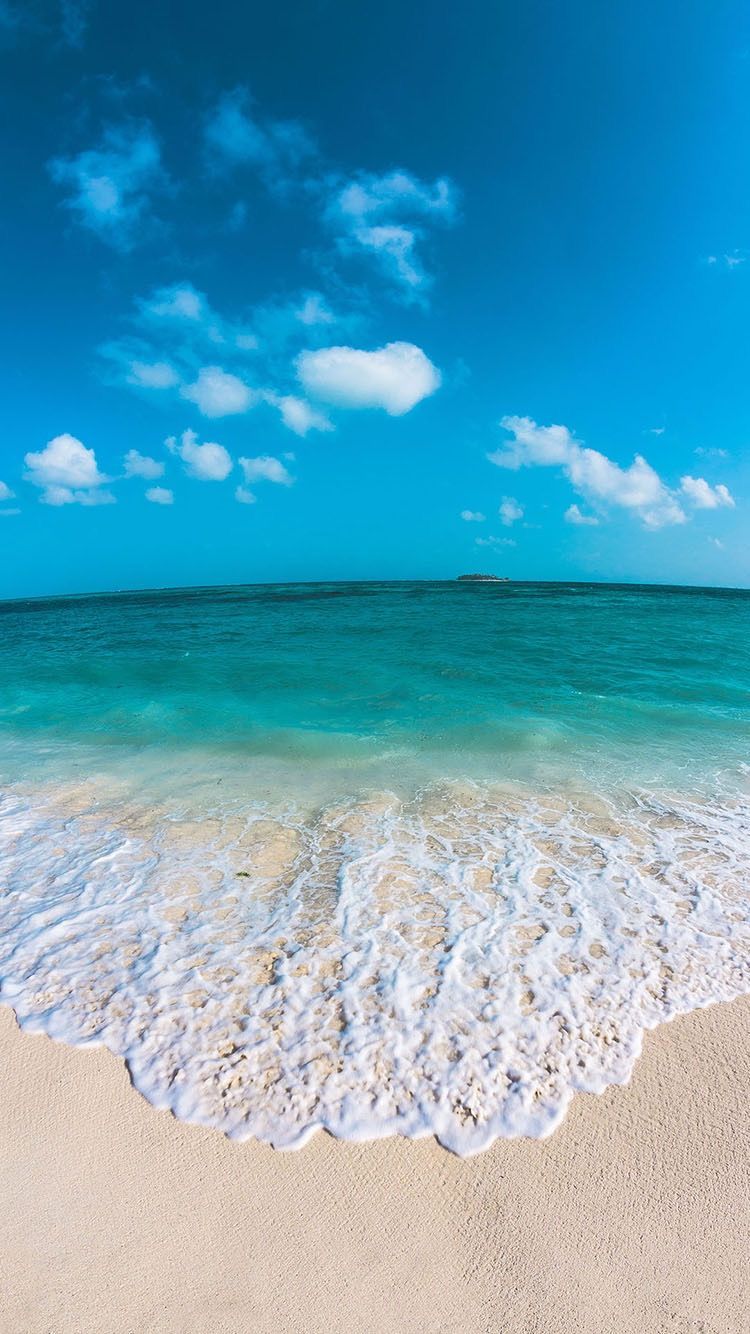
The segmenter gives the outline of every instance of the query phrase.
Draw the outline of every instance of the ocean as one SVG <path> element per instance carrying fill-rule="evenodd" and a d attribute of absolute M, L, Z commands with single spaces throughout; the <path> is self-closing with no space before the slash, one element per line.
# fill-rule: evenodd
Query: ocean
<path fill-rule="evenodd" d="M 13 1007 L 22 1026 L 74 1044 L 102 1043 L 125 1059 L 134 1085 L 155 1105 L 233 1135 L 297 1148 L 321 1127 L 348 1139 L 431 1135 L 460 1155 L 484 1149 L 498 1136 L 547 1135 L 560 1123 L 573 1095 L 628 1080 L 645 1031 L 680 1013 L 750 991 L 750 592 L 729 590 L 568 584 L 403 582 L 226 587 L 0 603 L 0 1000 Z"/>

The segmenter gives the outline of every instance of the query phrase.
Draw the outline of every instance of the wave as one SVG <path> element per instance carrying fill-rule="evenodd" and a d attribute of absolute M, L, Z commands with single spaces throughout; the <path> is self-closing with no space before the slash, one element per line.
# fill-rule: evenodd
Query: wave
<path fill-rule="evenodd" d="M 433 785 L 406 801 L 386 792 L 331 803 L 311 815 L 259 804 L 244 810 L 215 808 L 198 819 L 172 810 L 104 800 L 88 786 L 55 794 L 8 789 L 0 802 L 0 865 L 5 893 L 0 900 L 0 999 L 13 1007 L 22 1026 L 74 1044 L 102 1043 L 126 1060 L 133 1083 L 153 1104 L 237 1138 L 254 1136 L 280 1147 L 298 1147 L 320 1128 L 347 1139 L 432 1135 L 459 1155 L 487 1148 L 497 1136 L 546 1136 L 559 1124 L 573 1095 L 628 1080 L 645 1030 L 679 1013 L 750 990 L 750 804 L 745 797 L 695 800 L 643 791 L 605 799 L 588 793 L 558 794 L 453 782 Z"/>

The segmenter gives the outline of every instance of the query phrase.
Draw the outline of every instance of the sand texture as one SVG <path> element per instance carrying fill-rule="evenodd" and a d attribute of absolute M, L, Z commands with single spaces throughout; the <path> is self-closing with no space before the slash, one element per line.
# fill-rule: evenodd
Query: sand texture
<path fill-rule="evenodd" d="M 0 1007 L 0 1329 L 20 1334 L 253 1331 L 492 1332 L 624 1334 L 719 1334 L 750 1331 L 750 1004 L 750 997 L 680 1018 L 649 1035 L 630 1086 L 576 1099 L 563 1127 L 547 1141 L 504 1141 L 469 1161 L 451 1156 L 430 1140 L 343 1144 L 321 1135 L 299 1153 L 280 1153 L 254 1142 L 238 1144 L 154 1110 L 131 1088 L 124 1065 L 102 1048 L 73 1049 L 18 1032 L 11 1011 Z"/>

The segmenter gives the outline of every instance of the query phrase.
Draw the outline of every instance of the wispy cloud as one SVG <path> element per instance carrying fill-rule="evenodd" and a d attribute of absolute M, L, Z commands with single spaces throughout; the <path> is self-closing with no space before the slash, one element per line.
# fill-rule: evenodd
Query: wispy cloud
<path fill-rule="evenodd" d="M 697 446 L 693 451 L 696 456 L 701 457 L 715 459 L 725 459 L 730 458 L 729 451 L 724 448 L 718 447 L 711 447 Z"/>
<path fill-rule="evenodd" d="M 304 127 L 297 121 L 264 119 L 253 112 L 251 96 L 245 87 L 239 87 L 223 95 L 211 110 L 204 124 L 204 148 L 209 168 L 214 171 L 225 171 L 242 167 L 251 167 L 257 170 L 270 188 L 276 190 L 288 188 L 301 164 L 316 155 L 316 145 Z"/>
<path fill-rule="evenodd" d="M 275 410 L 285 427 L 298 435 L 334 429 L 327 416 L 291 390 L 297 377 L 287 344 L 318 342 L 338 319 L 319 292 L 308 290 L 282 303 L 260 305 L 239 320 L 224 317 L 212 307 L 205 293 L 185 281 L 156 289 L 148 298 L 138 300 L 131 324 L 136 332 L 100 348 L 115 382 L 147 391 L 176 390 L 182 398 L 194 403 L 203 416 L 211 418 L 242 414 L 263 403 Z M 247 363 L 252 362 L 253 386 L 247 380 Z M 266 384 L 256 388 L 257 381 L 265 378 Z M 210 359 L 221 356 L 222 364 Z"/>
<path fill-rule="evenodd" d="M 89 21 L 90 13 L 93 7 L 93 0 L 60 0 L 60 18 L 62 35 L 66 43 L 74 49 L 80 49 L 83 45 Z"/>
<path fill-rule="evenodd" d="M 0 502 L 4 502 L 10 499 L 14 498 L 14 493 L 8 485 L 4 481 L 0 481 Z"/>
<path fill-rule="evenodd" d="M 48 164 L 53 182 L 69 190 L 64 203 L 84 226 L 112 247 L 125 251 L 131 250 L 149 222 L 152 192 L 165 184 L 159 143 L 149 122 L 140 122 L 108 127 L 99 145 L 71 157 L 57 157 Z"/>
<path fill-rule="evenodd" d="M 709 266 L 716 267 L 731 271 L 736 269 L 747 261 L 747 253 L 739 249 L 735 249 L 727 253 L 721 254 L 714 254 L 707 256 L 706 262 Z"/>
<path fill-rule="evenodd" d="M 437 224 L 449 225 L 455 221 L 457 206 L 456 188 L 445 177 L 428 184 L 406 171 L 397 170 L 380 176 L 362 172 L 348 180 L 329 181 L 330 193 L 324 211 L 325 221 L 335 237 L 338 250 L 345 255 L 357 255 L 375 262 L 380 270 L 406 297 L 419 298 L 432 282 L 420 254 L 429 227 Z"/>
<path fill-rule="evenodd" d="M 179 383 L 179 376 L 175 368 L 169 363 L 164 361 L 144 362 L 135 358 L 128 361 L 127 372 L 127 379 L 129 383 L 141 388 L 150 389 L 167 389 L 176 387 Z"/>
<path fill-rule="evenodd" d="M 312 430 L 327 432 L 334 429 L 329 419 L 322 413 L 311 406 L 306 400 L 290 394 L 279 395 L 271 391 L 265 391 L 262 396 L 266 402 L 278 409 L 283 424 L 296 435 L 304 437 Z"/>
<path fill-rule="evenodd" d="M 481 523 L 486 521 L 486 517 L 482 512 L 465 509 L 460 514 L 461 519 L 467 522 L 472 522 Z"/>

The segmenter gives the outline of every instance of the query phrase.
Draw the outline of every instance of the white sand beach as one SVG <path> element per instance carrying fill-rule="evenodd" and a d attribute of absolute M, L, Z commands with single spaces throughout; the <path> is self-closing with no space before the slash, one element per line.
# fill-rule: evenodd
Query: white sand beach
<path fill-rule="evenodd" d="M 648 1035 L 630 1086 L 576 1099 L 563 1127 L 547 1141 L 503 1141 L 468 1161 L 449 1155 L 430 1140 L 345 1144 L 321 1134 L 302 1151 L 282 1154 L 255 1142 L 239 1144 L 156 1111 L 132 1089 L 123 1063 L 103 1049 L 73 1049 L 19 1031 L 9 1010 L 0 1008 L 0 1249 L 2 1256 L 0 1327 L 5 1334 L 248 1331 L 494 1332 L 514 1333 L 737 1334 L 750 1329 L 750 1154 L 750 1002 L 749 998 L 686 1015 Z"/>

